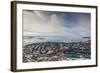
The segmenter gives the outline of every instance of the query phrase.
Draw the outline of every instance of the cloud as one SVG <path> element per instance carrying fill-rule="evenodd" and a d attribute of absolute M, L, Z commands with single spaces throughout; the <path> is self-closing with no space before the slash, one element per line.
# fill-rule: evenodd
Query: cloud
<path fill-rule="evenodd" d="M 76 36 L 74 37 L 86 36 L 90 35 L 90 16 L 83 13 L 83 14 L 66 13 L 62 12 L 63 13 L 56 12 L 40 11 L 32 11 L 24 10 L 23 13 L 23 28 L 24 34 L 28 34 L 28 36 L 31 32 L 31 35 L 38 36 L 36 35 L 43 36 L 41 35 L 45 36 L 49 36 L 47 35 L 52 36 Z M 70 23 L 67 21 L 70 20 Z M 71 25 L 71 28 L 68 26 Z M 77 23 L 76 25 L 76 21 L 77 19 Z"/>
<path fill-rule="evenodd" d="M 50 16 L 45 14 L 41 11 L 42 12 L 36 11 L 33 12 L 23 11 L 23 28 L 24 26 L 23 30 L 26 32 L 37 32 L 41 33 L 39 32 L 44 33 L 58 33 L 62 31 L 62 26 L 61 19 L 57 16 L 59 15 L 54 14 L 50 15 Z"/>

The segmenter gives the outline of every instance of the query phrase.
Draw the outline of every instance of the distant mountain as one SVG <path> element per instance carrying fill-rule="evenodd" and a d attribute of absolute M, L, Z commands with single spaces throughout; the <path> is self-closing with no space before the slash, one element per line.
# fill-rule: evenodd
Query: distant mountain
<path fill-rule="evenodd" d="M 90 39 L 90 37 L 88 35 L 87 37 L 83 37 L 83 39 Z"/>

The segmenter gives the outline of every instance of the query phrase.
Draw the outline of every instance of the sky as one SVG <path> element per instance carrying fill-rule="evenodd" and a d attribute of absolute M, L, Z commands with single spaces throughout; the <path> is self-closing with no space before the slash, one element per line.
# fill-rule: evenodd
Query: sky
<path fill-rule="evenodd" d="M 23 34 L 25 35 L 40 36 L 61 36 L 76 37 L 84 37 L 89 36 L 90 38 L 91 24 L 90 26 L 91 22 L 91 14 L 89 13 L 85 13 L 69 12 L 60 12 L 48 11 L 44 11 L 28 10 L 23 10 Z"/>

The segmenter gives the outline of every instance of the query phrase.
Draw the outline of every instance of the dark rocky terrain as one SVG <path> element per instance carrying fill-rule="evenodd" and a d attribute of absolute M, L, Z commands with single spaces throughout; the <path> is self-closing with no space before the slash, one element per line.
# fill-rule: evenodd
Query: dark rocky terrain
<path fill-rule="evenodd" d="M 37 62 L 52 61 L 56 61 L 71 60 L 86 59 L 91 59 L 91 49 L 90 44 L 91 46 L 90 42 L 76 42 L 78 43 L 74 42 L 70 43 L 58 42 L 43 42 L 39 43 L 35 43 L 26 45 L 23 47 L 23 61 L 24 63 L 31 62 Z"/>

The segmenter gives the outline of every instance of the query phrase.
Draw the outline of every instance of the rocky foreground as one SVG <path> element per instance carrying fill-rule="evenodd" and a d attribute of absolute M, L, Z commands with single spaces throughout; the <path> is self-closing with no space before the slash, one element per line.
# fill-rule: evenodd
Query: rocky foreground
<path fill-rule="evenodd" d="M 23 61 L 24 63 L 31 62 L 37 62 L 52 61 L 59 61 L 68 60 L 66 61 L 73 60 L 88 59 L 91 59 L 91 50 L 90 43 L 87 43 L 83 42 L 85 43 L 79 42 L 75 43 L 75 42 L 70 43 L 56 42 L 43 42 L 41 43 L 36 43 L 25 45 L 23 48 Z"/>

